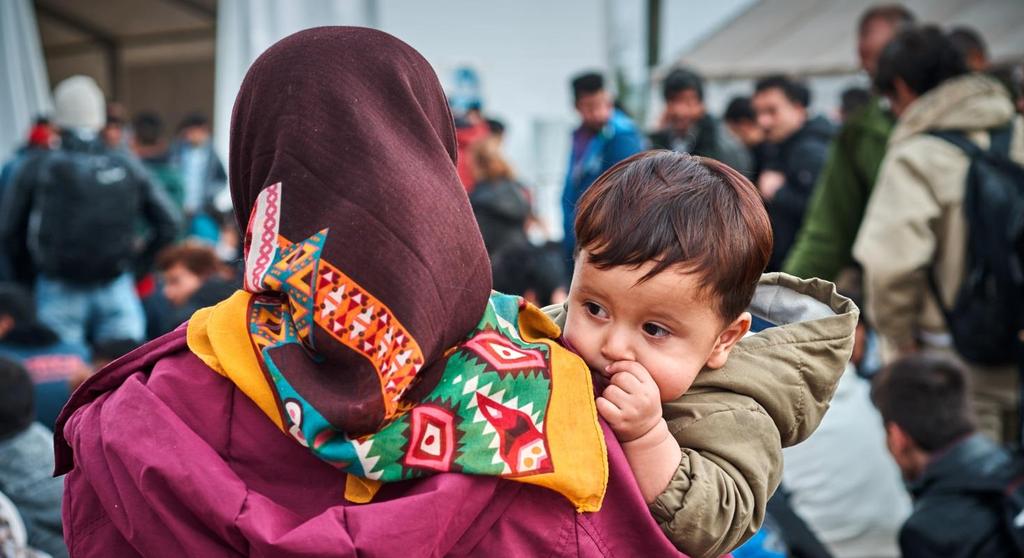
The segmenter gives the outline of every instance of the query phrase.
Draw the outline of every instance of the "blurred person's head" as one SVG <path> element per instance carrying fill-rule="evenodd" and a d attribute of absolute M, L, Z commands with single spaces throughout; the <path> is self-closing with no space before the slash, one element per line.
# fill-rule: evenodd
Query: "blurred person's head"
<path fill-rule="evenodd" d="M 694 124 L 704 116 L 706 111 L 703 96 L 703 79 L 698 73 L 686 68 L 675 68 L 664 79 L 662 86 L 662 92 L 665 103 L 665 114 L 668 126 L 675 132 L 681 135 L 686 134 Z"/>
<path fill-rule="evenodd" d="M 98 371 L 112 362 L 134 350 L 142 345 L 138 341 L 131 339 L 113 339 L 95 343 L 92 347 L 92 358 L 91 362 L 94 371 Z"/>
<path fill-rule="evenodd" d="M 33 123 L 27 142 L 28 146 L 41 149 L 51 149 L 56 145 L 57 139 L 57 133 L 49 118 L 44 116 L 39 116 Z"/>
<path fill-rule="evenodd" d="M 541 306 L 558 303 L 557 293 L 563 293 L 567 287 L 560 251 L 554 251 L 527 243 L 509 247 L 494 254 L 493 263 L 494 289 L 500 292 L 521 296 L 534 305 Z"/>
<path fill-rule="evenodd" d="M 124 138 L 126 119 L 126 112 L 124 107 L 120 103 L 112 102 L 106 106 L 106 122 L 102 130 L 101 135 L 104 143 L 110 147 L 120 147 L 124 142 Z"/>
<path fill-rule="evenodd" d="M 758 124 L 764 131 L 767 141 L 774 143 L 780 143 L 796 133 L 805 123 L 808 117 L 807 108 L 810 101 L 810 91 L 804 84 L 785 76 L 775 75 L 760 79 L 755 85 L 755 91 L 751 102 L 757 117 Z"/>
<path fill-rule="evenodd" d="M 134 141 L 137 147 L 150 148 L 162 145 L 162 138 L 164 127 L 162 119 L 155 112 L 143 112 L 136 115 L 132 123 L 134 134 Z"/>
<path fill-rule="evenodd" d="M 486 125 L 486 120 L 483 115 L 483 109 L 482 104 L 478 99 L 468 105 L 465 117 L 473 126 Z"/>
<path fill-rule="evenodd" d="M 477 182 L 488 182 L 509 179 L 513 178 L 513 171 L 501 151 L 501 143 L 498 138 L 491 136 L 474 143 L 471 150 L 471 165 L 474 177 Z"/>
<path fill-rule="evenodd" d="M 749 330 L 752 316 L 746 311 L 772 250 L 772 227 L 757 188 L 737 171 L 715 160 L 660 149 L 635 155 L 608 169 L 581 197 L 575 223 L 577 255 L 569 296 L 564 338 L 593 371 L 605 375 L 607 366 L 620 361 L 636 361 L 650 372 L 665 402 L 681 396 L 703 367 L 721 368 L 734 346 Z"/>
<path fill-rule="evenodd" d="M 874 76 L 877 68 L 877 60 L 885 46 L 899 30 L 907 26 L 913 25 L 915 20 L 913 13 L 903 6 L 896 4 L 886 4 L 872 7 L 862 14 L 858 26 L 858 50 L 861 66 L 870 76 Z"/>
<path fill-rule="evenodd" d="M 181 139 L 193 147 L 200 147 L 204 145 L 209 141 L 211 133 L 208 119 L 202 114 L 197 112 L 188 115 L 182 120 L 178 128 L 178 133 Z"/>
<path fill-rule="evenodd" d="M 840 118 L 843 123 L 852 116 L 864 109 L 870 103 L 871 95 L 867 89 L 859 87 L 850 87 L 841 92 L 840 99 Z"/>
<path fill-rule="evenodd" d="M 575 107 L 581 118 L 583 126 L 594 131 L 600 130 L 608 123 L 612 116 L 614 107 L 611 95 L 605 88 L 604 78 L 600 73 L 590 72 L 576 76 L 571 83 L 574 96 Z"/>
<path fill-rule="evenodd" d="M 960 53 L 970 71 L 975 71 L 980 72 L 988 70 L 990 64 L 987 47 L 981 35 L 975 29 L 965 26 L 958 26 L 949 31 L 948 37 L 954 46 Z"/>
<path fill-rule="evenodd" d="M 19 362 L 0 356 L 0 441 L 12 437 L 24 431 L 32 424 L 35 415 L 34 386 L 27 370 Z"/>
<path fill-rule="evenodd" d="M 757 117 L 752 105 L 750 97 L 744 96 L 736 96 L 728 103 L 723 119 L 730 130 L 746 147 L 751 148 L 761 144 L 765 139 L 764 130 L 757 124 Z"/>
<path fill-rule="evenodd" d="M 106 123 L 106 106 L 103 93 L 93 78 L 82 75 L 76 75 L 66 79 L 57 85 L 53 92 L 54 110 L 54 124 L 62 130 L 72 130 L 98 133 Z"/>
<path fill-rule="evenodd" d="M 882 369 L 872 380 L 872 400 L 879 411 L 885 425 L 889 450 L 909 481 L 919 476 L 933 455 L 944 450 L 976 430 L 975 418 L 969 400 L 969 378 L 963 366 L 951 358 L 939 354 L 921 353 L 903 358 Z"/>
<path fill-rule="evenodd" d="M 890 100 L 893 113 L 899 116 L 918 98 L 947 80 L 967 73 L 968 69 L 962 55 L 947 36 L 937 27 L 931 25 L 904 29 L 884 49 L 879 59 L 878 70 L 874 79 L 875 87 Z"/>
<path fill-rule="evenodd" d="M 503 140 L 506 128 L 505 124 L 500 120 L 492 118 L 489 118 L 485 120 L 491 135 L 499 140 Z"/>
<path fill-rule="evenodd" d="M 192 243 L 187 243 L 165 248 L 157 257 L 156 268 L 161 274 L 163 281 L 163 294 L 173 306 L 183 306 L 202 286 L 206 280 L 222 271 L 222 265 L 213 248 L 204 244 Z"/>
<path fill-rule="evenodd" d="M 59 338 L 53 331 L 38 320 L 34 298 L 30 292 L 18 285 L 11 283 L 0 284 L 0 341 L 21 345 L 34 346 L 44 346 L 58 342 Z"/>

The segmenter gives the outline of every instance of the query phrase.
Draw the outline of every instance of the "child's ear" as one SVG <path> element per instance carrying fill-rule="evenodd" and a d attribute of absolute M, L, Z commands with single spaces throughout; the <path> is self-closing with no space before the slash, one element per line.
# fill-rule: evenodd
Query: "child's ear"
<path fill-rule="evenodd" d="M 751 313 L 744 312 L 730 324 L 729 323 L 719 336 L 713 349 L 706 363 L 706 366 L 713 369 L 717 369 L 724 366 L 732 349 L 738 341 L 742 339 L 750 329 L 752 321 Z"/>

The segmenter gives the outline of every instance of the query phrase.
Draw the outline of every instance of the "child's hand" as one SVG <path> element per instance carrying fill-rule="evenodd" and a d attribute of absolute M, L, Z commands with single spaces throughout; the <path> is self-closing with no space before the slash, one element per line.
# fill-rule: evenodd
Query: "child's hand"
<path fill-rule="evenodd" d="M 647 370 L 639 363 L 632 361 L 618 361 L 606 367 L 606 374 L 611 376 L 610 384 L 596 401 L 597 408 L 601 416 L 607 421 L 620 442 L 627 442 L 637 439 L 651 430 L 662 419 L 662 412 L 659 388 Z"/>

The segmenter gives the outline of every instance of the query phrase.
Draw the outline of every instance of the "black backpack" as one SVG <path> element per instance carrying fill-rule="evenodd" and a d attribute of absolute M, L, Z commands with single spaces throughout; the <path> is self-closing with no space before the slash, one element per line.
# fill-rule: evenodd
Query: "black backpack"
<path fill-rule="evenodd" d="M 29 245 L 36 267 L 47 276 L 81 284 L 110 281 L 129 269 L 135 255 L 138 237 L 136 233 L 142 199 L 142 191 L 139 185 L 139 172 L 126 155 L 99 147 L 79 150 L 59 150 L 43 155 L 38 163 L 29 238 Z"/>
<path fill-rule="evenodd" d="M 1009 153 L 1013 130 L 1012 125 L 990 131 L 991 146 L 984 151 L 959 131 L 934 131 L 930 133 L 962 149 L 970 159 L 963 205 L 967 226 L 966 273 L 952 308 L 945 308 L 933 270 L 929 274 L 931 289 L 943 312 L 957 353 L 969 362 L 985 365 L 1021 364 L 1024 329 L 1024 209 L 1024 167 L 1010 159 Z"/>
<path fill-rule="evenodd" d="M 991 144 L 988 150 L 983 150 L 958 131 L 935 131 L 930 134 L 943 139 L 964 151 L 970 159 L 963 207 L 968 229 L 966 270 L 964 282 L 959 288 L 953 308 L 947 309 L 942 303 L 934 273 L 929 276 L 932 291 L 943 311 L 957 351 L 967 361 L 985 365 L 1017 364 L 1021 372 L 1021 389 L 1024 396 L 1024 299 L 1024 167 L 1011 160 L 1009 153 L 1013 130 L 1012 126 L 990 131 Z M 1010 483 L 1000 487 L 1006 515 L 1006 526 L 1019 551 L 1024 555 L 1024 454 L 1019 447 L 1015 455 Z M 1024 435 L 1024 413 L 1021 414 L 1021 431 Z"/>

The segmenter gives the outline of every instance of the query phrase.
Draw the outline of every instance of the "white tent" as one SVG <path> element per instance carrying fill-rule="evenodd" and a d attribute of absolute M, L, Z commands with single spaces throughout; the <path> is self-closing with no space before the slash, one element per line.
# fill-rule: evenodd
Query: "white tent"
<path fill-rule="evenodd" d="M 856 28 L 860 15 L 879 1 L 875 0 L 761 0 L 677 57 L 676 62 L 693 66 L 710 79 L 750 78 L 776 73 L 806 76 L 848 74 L 859 71 L 856 53 Z M 899 3 L 907 6 L 921 23 L 938 22 L 946 29 L 963 24 L 975 28 L 988 44 L 990 55 L 995 63 L 1018 62 L 1024 60 L 1024 0 L 912 0 Z"/>

